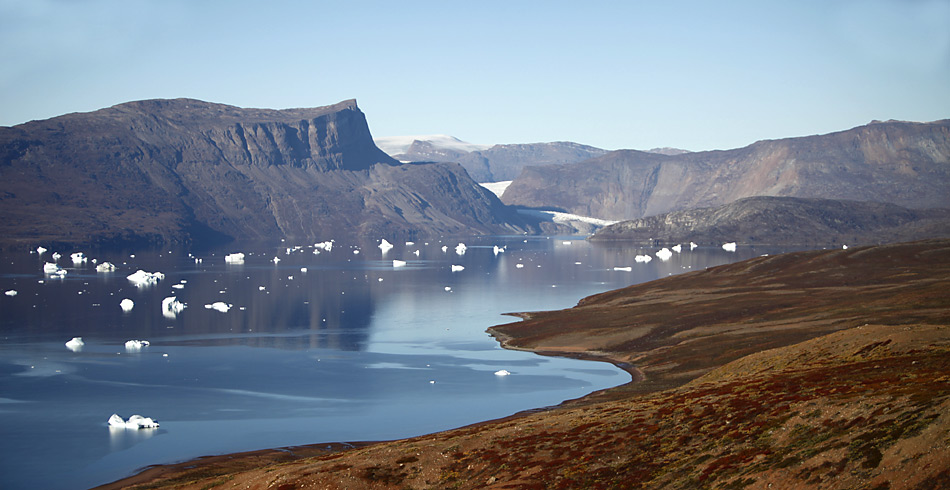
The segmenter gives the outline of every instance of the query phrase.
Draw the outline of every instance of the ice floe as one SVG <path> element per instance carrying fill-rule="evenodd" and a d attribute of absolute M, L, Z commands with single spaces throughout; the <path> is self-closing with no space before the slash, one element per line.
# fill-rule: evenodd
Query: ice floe
<path fill-rule="evenodd" d="M 231 264 L 244 264 L 245 258 L 245 254 L 240 252 L 236 253 L 229 254 L 225 256 L 225 262 Z"/>
<path fill-rule="evenodd" d="M 36 252 L 37 254 L 41 254 L 45 253 L 48 249 L 44 248 L 46 247 L 39 246 L 38 248 L 37 246 Z"/>
<path fill-rule="evenodd" d="M 507 249 L 504 247 L 493 246 L 493 252 L 496 256 L 501 253 L 502 253 Z"/>
<path fill-rule="evenodd" d="M 842 245 L 842 249 L 845 250 L 847 250 L 849 248 L 848 245 L 844 244 L 846 245 Z"/>
<path fill-rule="evenodd" d="M 177 317 L 177 314 L 181 312 L 186 306 L 185 304 L 177 300 L 176 296 L 171 296 L 163 299 L 162 304 L 162 313 L 165 318 L 173 319 Z"/>
<path fill-rule="evenodd" d="M 74 337 L 69 341 L 64 344 L 70 351 L 77 352 L 81 350 L 84 345 L 84 342 L 81 337 Z"/>
<path fill-rule="evenodd" d="M 333 243 L 332 239 L 331 241 L 327 241 L 314 244 L 314 248 L 317 249 L 321 249 L 327 251 L 325 252 L 330 252 L 332 249 Z"/>
<path fill-rule="evenodd" d="M 151 418 L 140 416 L 142 415 L 132 415 L 127 421 L 117 414 L 113 414 L 108 421 L 109 428 L 143 429 L 159 428 L 159 423 Z"/>
<path fill-rule="evenodd" d="M 275 256 L 272 260 L 272 261 L 275 265 L 279 263 L 282 260 L 279 257 Z"/>
<path fill-rule="evenodd" d="M 211 304 L 206 304 L 203 306 L 207 309 L 210 309 L 224 313 L 227 313 L 232 306 L 232 305 L 227 303 L 221 302 L 215 302 Z"/>
<path fill-rule="evenodd" d="M 116 268 L 115 265 L 107 261 L 96 266 L 96 271 L 99 272 L 108 272 L 115 271 Z"/>
<path fill-rule="evenodd" d="M 143 287 L 155 284 L 160 280 L 164 279 L 164 274 L 160 272 L 153 272 L 151 273 L 140 269 L 126 278 L 137 287 Z"/>
<path fill-rule="evenodd" d="M 467 247 L 464 243 L 460 243 L 456 246 L 455 250 L 458 255 L 463 255 L 466 253 Z"/>
<path fill-rule="evenodd" d="M 448 249 L 448 246 L 442 246 L 441 249 L 443 253 L 446 253 Z"/>
<path fill-rule="evenodd" d="M 730 243 L 725 243 L 722 245 L 722 249 L 729 252 L 735 252 L 737 247 L 737 246 L 736 242 L 728 242 Z"/>
<path fill-rule="evenodd" d="M 63 276 L 67 273 L 65 269 L 63 269 L 56 264 L 50 262 L 46 262 L 43 267 L 44 273 L 50 275 L 56 275 Z"/>
<path fill-rule="evenodd" d="M 19 291 L 11 289 L 4 292 L 5 295 L 8 296 L 12 297 L 17 295 Z"/>
<path fill-rule="evenodd" d="M 624 271 L 628 272 L 632 271 L 632 267 L 629 266 L 623 267 L 618 266 L 613 268 L 614 271 Z"/>
<path fill-rule="evenodd" d="M 698 245 L 694 242 L 690 242 L 690 250 L 692 250 L 698 247 Z"/>
<path fill-rule="evenodd" d="M 681 253 L 682 251 L 682 245 L 680 244 L 674 245 L 676 246 L 671 247 L 671 250 L 676 253 Z"/>
<path fill-rule="evenodd" d="M 134 340 L 129 340 L 125 343 L 125 347 L 128 352 L 136 352 L 141 350 L 141 349 L 150 345 L 150 342 L 146 340 L 138 340 L 132 339 Z"/>
<path fill-rule="evenodd" d="M 515 267 L 520 269 L 524 267 L 524 264 L 522 263 L 517 263 Z"/>
<path fill-rule="evenodd" d="M 658 251 L 657 251 L 655 255 L 662 261 L 666 261 L 670 259 L 674 253 L 669 250 L 669 249 L 665 247 Z"/>
<path fill-rule="evenodd" d="M 495 372 L 493 373 L 497 376 L 507 376 L 511 374 L 508 370 L 503 369 Z"/>
<path fill-rule="evenodd" d="M 55 261 L 59 261 L 57 260 L 63 256 L 59 253 L 59 252 L 54 252 L 52 255 L 52 259 Z"/>
<path fill-rule="evenodd" d="M 648 263 L 652 260 L 652 256 L 648 255 L 636 255 L 634 260 L 638 263 Z"/>
<path fill-rule="evenodd" d="M 394 259 L 392 262 L 393 267 L 395 268 L 402 267 L 406 266 L 406 261 Z"/>
<path fill-rule="evenodd" d="M 393 248 L 394 246 L 389 242 L 385 239 L 382 239 L 380 244 L 379 247 L 383 254 L 384 254 Z"/>
<path fill-rule="evenodd" d="M 451 271 L 453 272 L 457 272 L 462 271 L 466 268 L 464 266 L 460 265 L 451 265 Z"/>
<path fill-rule="evenodd" d="M 122 310 L 127 312 L 132 310 L 134 306 L 134 302 L 130 299 L 128 298 L 124 298 L 126 299 L 121 300 L 119 305 Z"/>

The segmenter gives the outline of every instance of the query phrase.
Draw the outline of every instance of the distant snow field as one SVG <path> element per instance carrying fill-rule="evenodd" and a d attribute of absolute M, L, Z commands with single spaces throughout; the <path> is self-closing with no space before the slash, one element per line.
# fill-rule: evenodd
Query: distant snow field
<path fill-rule="evenodd" d="M 468 152 L 484 150 L 489 148 L 493 145 L 475 144 L 466 142 L 452 136 L 440 134 L 434 135 L 413 135 L 382 137 L 374 138 L 375 145 L 389 155 L 394 155 L 405 153 L 414 141 L 423 141 L 428 142 L 438 148 L 445 148 L 459 151 Z"/>

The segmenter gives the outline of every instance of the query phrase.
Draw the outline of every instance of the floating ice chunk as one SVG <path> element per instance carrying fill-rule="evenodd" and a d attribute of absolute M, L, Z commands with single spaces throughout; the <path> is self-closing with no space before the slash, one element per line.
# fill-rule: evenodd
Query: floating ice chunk
<path fill-rule="evenodd" d="M 108 421 L 109 428 L 141 429 L 159 428 L 159 423 L 150 418 L 139 415 L 132 415 L 127 421 L 117 414 L 113 414 Z"/>
<path fill-rule="evenodd" d="M 162 304 L 162 313 L 165 318 L 173 319 L 177 317 L 177 314 L 181 312 L 186 306 L 185 304 L 177 300 L 177 297 L 171 296 L 163 299 Z"/>
<path fill-rule="evenodd" d="M 81 337 L 74 337 L 69 341 L 64 344 L 70 351 L 77 352 L 81 350 L 84 345 L 84 342 Z"/>
<path fill-rule="evenodd" d="M 445 286 L 444 289 L 444 291 L 449 292 L 453 291 L 451 290 L 453 289 L 449 286 Z"/>
<path fill-rule="evenodd" d="M 143 287 L 152 285 L 156 283 L 160 280 L 164 279 L 164 274 L 160 272 L 156 272 L 150 273 L 140 269 L 126 278 L 137 287 Z"/>
<path fill-rule="evenodd" d="M 666 261 L 670 259 L 671 258 L 673 254 L 669 249 L 665 247 L 658 251 L 657 251 L 655 255 L 662 261 Z"/>
<path fill-rule="evenodd" d="M 848 245 L 844 244 L 846 245 L 842 245 L 842 248 L 843 250 L 847 250 L 848 249 Z"/>
<path fill-rule="evenodd" d="M 446 253 L 448 249 L 448 246 L 442 246 L 441 249 L 443 253 Z"/>
<path fill-rule="evenodd" d="M 632 267 L 628 266 L 624 267 L 618 267 L 620 266 L 612 268 L 615 271 L 625 271 L 629 272 L 632 271 Z"/>
<path fill-rule="evenodd" d="M 682 252 L 682 248 L 681 244 L 674 245 L 676 246 L 671 247 L 672 251 L 676 253 L 680 253 Z"/>
<path fill-rule="evenodd" d="M 418 257 L 419 255 L 420 257 L 420 250 L 417 250 L 413 252 L 414 255 Z"/>
<path fill-rule="evenodd" d="M 54 261 L 59 261 L 57 260 L 63 256 L 58 252 L 54 252 L 52 255 L 52 257 Z"/>
<path fill-rule="evenodd" d="M 146 340 L 137 340 L 133 339 L 125 342 L 125 347 L 128 352 L 136 352 L 141 350 L 141 349 L 150 345 L 150 342 Z"/>
<path fill-rule="evenodd" d="M 393 245 L 385 239 L 382 239 L 380 244 L 379 247 L 383 254 L 384 254 L 390 250 L 395 246 Z"/>
<path fill-rule="evenodd" d="M 179 289 L 179 290 L 184 288 L 186 286 L 183 284 L 176 284 L 171 286 L 174 289 Z"/>
<path fill-rule="evenodd" d="M 96 271 L 99 272 L 110 272 L 115 270 L 115 265 L 107 261 L 96 266 Z"/>
<path fill-rule="evenodd" d="M 314 248 L 317 249 L 321 249 L 326 251 L 329 252 L 332 250 L 333 242 L 332 240 L 328 241 L 327 241 L 314 244 Z"/>
<path fill-rule="evenodd" d="M 395 260 L 395 258 L 392 262 L 393 267 L 395 268 L 402 267 L 406 266 L 406 261 L 400 260 Z"/>
<path fill-rule="evenodd" d="M 729 252 L 735 252 L 737 246 L 736 242 L 728 242 L 730 243 L 725 243 L 722 245 L 722 249 Z"/>
<path fill-rule="evenodd" d="M 635 256 L 635 262 L 640 263 L 648 263 L 652 260 L 652 256 L 648 255 L 639 255 Z"/>
<path fill-rule="evenodd" d="M 19 291 L 11 289 L 4 292 L 5 295 L 12 297 L 17 295 Z"/>
<path fill-rule="evenodd" d="M 690 250 L 692 250 L 698 247 L 698 245 L 694 242 L 691 241 L 690 244 Z"/>
<path fill-rule="evenodd" d="M 240 252 L 236 253 L 229 254 L 225 256 L 225 262 L 231 264 L 244 264 L 245 258 L 245 254 Z"/>
<path fill-rule="evenodd" d="M 524 264 L 520 263 L 517 263 L 516 266 L 516 268 L 520 268 L 519 269 L 524 267 Z"/>
<path fill-rule="evenodd" d="M 228 312 L 232 305 L 227 303 L 221 302 L 215 302 L 215 303 L 203 305 L 207 309 L 212 309 L 224 313 Z"/>
<path fill-rule="evenodd" d="M 406 241 L 405 244 L 407 246 L 412 246 L 416 243 L 412 241 Z"/>
<path fill-rule="evenodd" d="M 301 267 L 300 270 L 301 273 L 306 273 L 308 270 L 308 268 L 306 267 Z"/>
<path fill-rule="evenodd" d="M 275 256 L 272 260 L 272 261 L 275 265 L 279 263 L 282 260 L 279 257 Z"/>
<path fill-rule="evenodd" d="M 127 312 L 132 310 L 134 306 L 134 302 L 130 299 L 128 298 L 124 298 L 126 299 L 121 300 L 119 305 L 122 310 Z"/>
<path fill-rule="evenodd" d="M 511 374 L 508 370 L 503 369 L 495 372 L 493 373 L 497 376 L 507 376 Z"/>
<path fill-rule="evenodd" d="M 260 286 L 258 287 L 259 291 L 263 291 L 267 288 L 264 286 Z"/>
<path fill-rule="evenodd" d="M 494 246 L 493 248 L 493 252 L 496 256 L 499 254 L 504 252 L 506 248 L 502 247 Z"/>
<path fill-rule="evenodd" d="M 44 273 L 49 274 L 54 274 L 58 273 L 61 269 L 57 264 L 49 262 L 45 262 L 43 269 Z"/>
<path fill-rule="evenodd" d="M 460 265 L 451 265 L 451 271 L 453 272 L 457 272 L 462 271 L 466 268 L 464 266 Z"/>
<path fill-rule="evenodd" d="M 353 249 L 353 254 L 356 255 L 357 255 L 361 252 L 360 251 L 359 249 L 355 249 L 354 251 Z"/>
<path fill-rule="evenodd" d="M 458 255 L 464 255 L 467 249 L 467 247 L 464 243 L 460 243 L 456 246 L 455 250 Z"/>
<path fill-rule="evenodd" d="M 71 255 L 71 259 L 73 263 L 83 263 L 88 261 L 88 259 L 84 254 L 83 252 L 77 252 L 72 254 Z"/>
<path fill-rule="evenodd" d="M 42 254 L 49 250 L 41 246 L 38 247 L 37 247 L 36 251 L 38 254 Z"/>
<path fill-rule="evenodd" d="M 570 241 L 562 241 L 562 244 L 565 245 L 570 245 L 573 243 Z"/>

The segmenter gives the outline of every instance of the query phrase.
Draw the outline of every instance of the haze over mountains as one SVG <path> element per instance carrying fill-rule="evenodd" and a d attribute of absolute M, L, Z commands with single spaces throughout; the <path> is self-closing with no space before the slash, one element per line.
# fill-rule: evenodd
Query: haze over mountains
<path fill-rule="evenodd" d="M 367 236 L 525 232 L 524 219 L 500 203 L 496 196 L 478 186 L 458 164 L 435 163 L 414 165 L 400 164 L 375 147 L 364 116 L 353 99 L 321 108 L 280 110 L 246 109 L 188 99 L 136 101 L 89 113 L 77 113 L 0 129 L 0 234 L 6 242 L 124 243 L 131 244 L 239 239 L 294 238 L 304 240 L 320 240 L 347 235 Z"/>

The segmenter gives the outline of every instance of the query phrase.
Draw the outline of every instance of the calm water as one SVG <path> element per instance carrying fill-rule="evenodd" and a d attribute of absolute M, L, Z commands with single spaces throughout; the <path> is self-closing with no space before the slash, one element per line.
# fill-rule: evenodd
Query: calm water
<path fill-rule="evenodd" d="M 764 251 L 740 248 L 736 254 L 706 246 L 645 264 L 635 264 L 634 256 L 655 250 L 591 244 L 576 238 L 463 238 L 468 247 L 463 256 L 454 251 L 460 240 L 397 245 L 384 255 L 375 244 L 334 243 L 332 250 L 314 254 L 312 245 L 288 252 L 287 247 L 236 247 L 194 254 L 165 250 L 116 255 L 86 252 L 88 257 L 117 264 L 115 273 L 97 272 L 93 263 L 74 264 L 67 249 L 57 263 L 69 271 L 63 280 L 42 273 L 53 252 L 0 255 L 0 289 L 18 294 L 0 296 L 0 488 L 86 488 L 127 476 L 146 465 L 179 461 L 205 455 L 320 442 L 393 439 L 433 432 L 549 405 L 628 381 L 630 376 L 608 364 L 553 358 L 503 350 L 484 332 L 489 326 L 515 321 L 501 313 L 571 307 L 584 296 L 661 277 L 751 257 Z M 106 422 L 113 413 L 151 417 L 162 423 L 159 429 L 110 429 Z M 156 285 L 138 288 L 125 278 L 137 269 L 166 274 Z M 176 315 L 162 311 L 162 300 L 172 295 L 188 306 Z M 130 339 L 149 340 L 150 346 L 132 353 L 123 344 Z M 225 263 L 224 254 L 246 252 L 243 265 Z M 72 337 L 82 337 L 86 345 L 75 352 L 64 346 Z M 204 307 L 217 301 L 233 305 L 226 313 Z M 129 312 L 118 306 L 126 297 L 135 303 Z M 403 267 L 393 267 L 393 258 L 406 261 Z M 503 368 L 512 375 L 495 376 Z M 496 255 L 495 245 L 507 248 Z"/>

